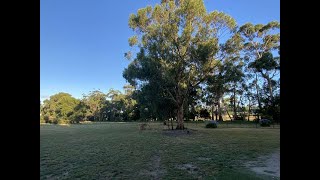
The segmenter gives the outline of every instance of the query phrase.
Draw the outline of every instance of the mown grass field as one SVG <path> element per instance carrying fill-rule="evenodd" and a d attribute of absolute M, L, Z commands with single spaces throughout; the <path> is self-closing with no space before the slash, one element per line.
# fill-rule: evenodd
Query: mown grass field
<path fill-rule="evenodd" d="M 163 130 L 167 128 L 159 123 L 150 123 L 151 128 L 140 132 L 138 123 L 94 123 L 94 124 L 62 126 L 56 125 L 41 125 L 40 130 L 40 179 L 241 179 L 274 179 L 269 176 L 256 174 L 245 167 L 245 163 L 254 160 L 260 156 L 271 153 L 280 148 L 280 128 L 255 128 L 242 126 L 239 128 L 235 125 L 231 128 L 222 124 L 220 128 L 214 129 L 208 129 L 204 128 L 204 123 L 188 123 L 187 126 L 192 129 L 189 133 L 177 134 Z"/>

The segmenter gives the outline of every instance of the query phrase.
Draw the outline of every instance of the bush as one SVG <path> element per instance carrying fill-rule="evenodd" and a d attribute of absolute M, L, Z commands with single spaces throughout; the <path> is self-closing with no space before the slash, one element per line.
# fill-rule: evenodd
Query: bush
<path fill-rule="evenodd" d="M 209 121 L 206 125 L 205 127 L 208 128 L 217 128 L 217 122 L 215 121 Z"/>
<path fill-rule="evenodd" d="M 45 121 L 43 116 L 40 116 L 40 123 L 46 123 L 46 121 Z"/>
<path fill-rule="evenodd" d="M 245 120 L 245 117 L 243 116 L 237 116 L 236 115 L 235 120 Z"/>
<path fill-rule="evenodd" d="M 263 115 L 262 114 L 261 119 L 267 119 L 267 120 L 271 119 L 272 120 L 273 119 L 272 115 Z"/>
<path fill-rule="evenodd" d="M 267 119 L 262 119 L 259 121 L 260 125 L 260 126 L 265 127 L 270 127 L 271 123 L 271 121 Z"/>
<path fill-rule="evenodd" d="M 59 119 L 57 123 L 58 124 L 70 124 L 70 121 L 66 119 Z"/>

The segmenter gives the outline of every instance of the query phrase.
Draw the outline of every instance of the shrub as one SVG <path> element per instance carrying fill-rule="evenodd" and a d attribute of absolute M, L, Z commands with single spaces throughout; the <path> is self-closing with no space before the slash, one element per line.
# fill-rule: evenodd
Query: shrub
<path fill-rule="evenodd" d="M 267 115 L 262 115 L 261 118 L 262 119 L 272 120 L 273 119 L 272 115 L 269 115 L 265 114 Z"/>
<path fill-rule="evenodd" d="M 60 124 L 70 124 L 70 121 L 66 119 L 59 119 L 57 123 Z"/>
<path fill-rule="evenodd" d="M 46 122 L 43 116 L 40 116 L 40 123 L 46 123 Z"/>
<path fill-rule="evenodd" d="M 217 122 L 215 121 L 209 121 L 206 125 L 205 127 L 208 128 L 217 128 Z"/>
<path fill-rule="evenodd" d="M 260 125 L 260 126 L 265 127 L 270 127 L 271 123 L 271 121 L 267 119 L 262 119 L 259 121 Z"/>
<path fill-rule="evenodd" d="M 237 116 L 236 115 L 235 120 L 245 120 L 245 117 L 243 116 Z"/>

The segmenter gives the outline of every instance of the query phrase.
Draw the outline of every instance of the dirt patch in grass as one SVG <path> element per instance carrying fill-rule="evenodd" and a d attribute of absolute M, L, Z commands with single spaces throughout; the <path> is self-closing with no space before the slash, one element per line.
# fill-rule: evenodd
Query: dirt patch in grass
<path fill-rule="evenodd" d="M 156 153 L 151 159 L 149 165 L 149 169 L 145 170 L 142 170 L 140 173 L 141 175 L 148 176 L 149 179 L 153 179 L 156 180 L 161 179 L 164 174 L 165 174 L 165 170 L 161 169 L 161 158 L 159 154 L 160 153 Z"/>
<path fill-rule="evenodd" d="M 212 158 L 202 157 L 198 157 L 197 159 L 201 161 L 210 161 L 211 159 Z"/>
<path fill-rule="evenodd" d="M 246 164 L 246 167 L 250 168 L 253 171 L 258 174 L 261 174 L 270 176 L 278 178 L 280 177 L 280 150 L 278 150 L 273 153 L 269 155 L 260 157 L 255 161 L 251 161 Z"/>
<path fill-rule="evenodd" d="M 186 170 L 188 173 L 193 174 L 197 173 L 199 169 L 199 168 L 194 165 L 190 164 L 184 164 L 176 166 L 176 168 L 182 170 Z"/>

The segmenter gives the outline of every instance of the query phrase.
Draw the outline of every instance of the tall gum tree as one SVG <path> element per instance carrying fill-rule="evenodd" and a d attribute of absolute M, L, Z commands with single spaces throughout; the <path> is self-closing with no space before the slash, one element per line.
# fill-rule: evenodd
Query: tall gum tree
<path fill-rule="evenodd" d="M 273 89 L 273 85 L 275 81 L 273 79 L 280 68 L 280 58 L 278 57 L 274 58 L 273 55 L 276 52 L 280 53 L 280 33 L 279 31 L 280 27 L 280 23 L 276 21 L 272 21 L 264 25 L 260 24 L 254 25 L 250 23 L 245 24 L 239 28 L 239 32 L 244 40 L 244 50 L 247 60 L 251 63 L 248 63 L 248 67 L 254 71 L 255 75 L 256 97 L 257 97 L 259 109 L 262 110 L 260 90 L 258 83 L 258 74 L 267 81 L 267 86 L 269 91 L 269 95 L 271 104 L 273 104 L 274 100 Z"/>
<path fill-rule="evenodd" d="M 182 0 L 178 1 L 170 0 L 163 1 L 159 4 L 157 4 L 153 7 L 149 6 L 138 10 L 137 14 L 131 14 L 129 20 L 129 27 L 133 29 L 135 33 L 134 37 L 129 38 L 129 45 L 138 47 L 139 51 L 136 57 L 124 71 L 123 75 L 131 85 L 142 88 L 145 85 L 156 84 L 163 92 L 175 105 L 177 121 L 177 125 L 176 129 L 184 129 L 184 105 L 188 99 L 189 91 L 207 79 L 212 73 L 217 64 L 215 56 L 218 51 L 219 36 L 226 31 L 230 31 L 234 29 L 236 25 L 235 19 L 226 14 L 221 12 L 215 11 L 207 13 L 203 0 Z M 133 53 L 126 53 L 127 56 Z"/>

